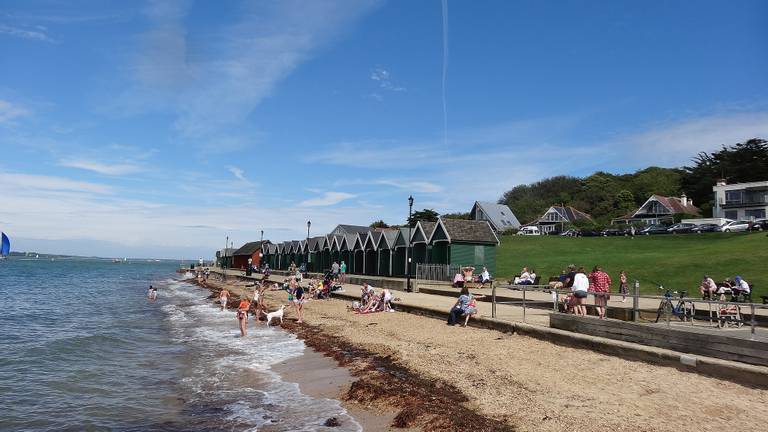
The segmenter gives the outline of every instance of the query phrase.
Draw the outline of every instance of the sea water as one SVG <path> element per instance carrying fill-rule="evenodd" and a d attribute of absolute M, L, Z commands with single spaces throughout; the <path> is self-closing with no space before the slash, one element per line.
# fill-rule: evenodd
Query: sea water
<path fill-rule="evenodd" d="M 135 261 L 116 263 L 107 260 L 59 259 L 54 261 L 13 258 L 0 263 L 0 430 L 47 430 L 186 431 L 190 430 L 267 431 L 356 431 L 361 429 L 336 400 L 315 398 L 302 394 L 297 384 L 284 381 L 270 366 L 301 355 L 305 349 L 303 342 L 278 328 L 267 328 L 250 322 L 248 336 L 241 339 L 234 313 L 221 311 L 206 298 L 209 292 L 185 282 L 175 273 L 178 263 Z M 150 302 L 146 297 L 148 285 L 158 287 L 159 299 Z M 326 428 L 321 425 L 330 417 L 338 417 L 342 427 Z"/>

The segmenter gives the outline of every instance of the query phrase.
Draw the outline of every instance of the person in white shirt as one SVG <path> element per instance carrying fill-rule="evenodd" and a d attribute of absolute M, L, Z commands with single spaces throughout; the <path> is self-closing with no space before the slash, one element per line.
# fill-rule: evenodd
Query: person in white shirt
<path fill-rule="evenodd" d="M 527 267 L 523 267 L 522 271 L 520 276 L 515 278 L 514 280 L 514 284 L 517 285 L 530 285 L 534 282 L 531 279 L 531 277 Z"/>
<path fill-rule="evenodd" d="M 587 310 L 585 305 L 587 296 L 588 296 L 589 282 L 588 278 L 583 267 L 581 267 L 574 276 L 574 280 L 572 288 L 572 293 L 576 301 L 576 306 L 573 308 L 576 315 L 587 316 Z"/>
<path fill-rule="evenodd" d="M 481 283 L 483 286 L 491 281 L 491 277 L 489 271 L 488 273 L 487 267 L 483 267 L 483 271 L 481 272 L 480 279 Z"/>
<path fill-rule="evenodd" d="M 735 276 L 735 285 L 732 290 L 742 294 L 746 295 L 750 294 L 751 290 L 749 283 L 740 276 Z"/>

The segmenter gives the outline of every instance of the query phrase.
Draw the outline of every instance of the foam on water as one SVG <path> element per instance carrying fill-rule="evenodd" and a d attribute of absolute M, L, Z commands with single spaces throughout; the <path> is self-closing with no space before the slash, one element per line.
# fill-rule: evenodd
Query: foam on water
<path fill-rule="evenodd" d="M 168 284 L 167 297 L 171 303 L 163 307 L 175 343 L 186 343 L 197 355 L 192 359 L 182 385 L 192 397 L 188 403 L 194 406 L 216 405 L 215 414 L 221 417 L 228 427 L 233 425 L 236 429 L 257 430 L 315 431 L 319 430 L 358 431 L 362 429 L 336 400 L 313 398 L 302 393 L 297 384 L 285 382 L 270 367 L 301 355 L 305 349 L 304 343 L 293 335 L 276 328 L 257 324 L 251 318 L 246 338 L 240 337 L 234 312 L 221 310 L 206 298 L 207 291 L 183 282 L 174 281 Z M 341 419 L 342 426 L 331 429 L 321 426 L 330 416 Z"/>

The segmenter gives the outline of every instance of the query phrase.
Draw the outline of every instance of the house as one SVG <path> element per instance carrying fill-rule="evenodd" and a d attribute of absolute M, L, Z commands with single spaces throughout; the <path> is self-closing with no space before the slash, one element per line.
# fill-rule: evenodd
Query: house
<path fill-rule="evenodd" d="M 429 263 L 465 266 L 470 265 L 480 270 L 484 266 L 493 274 L 496 269 L 496 248 L 499 244 L 499 240 L 489 221 L 484 221 L 445 219 L 439 218 L 428 240 L 431 245 Z"/>
<path fill-rule="evenodd" d="M 654 194 L 642 205 L 634 212 L 625 216 L 613 220 L 612 223 L 641 223 L 649 225 L 674 222 L 674 215 L 687 215 L 697 217 L 701 214 L 700 210 L 694 206 L 692 201 L 684 193 L 679 197 L 667 197 Z"/>
<path fill-rule="evenodd" d="M 436 222 L 424 221 L 418 221 L 416 225 L 412 230 L 410 242 L 411 242 L 411 257 L 412 255 L 410 270 L 413 277 L 416 273 L 416 266 L 419 264 L 429 263 L 429 253 L 431 249 L 429 240 L 437 224 Z"/>
<path fill-rule="evenodd" d="M 241 247 L 233 252 L 232 257 L 233 257 L 232 264 L 232 268 L 246 268 L 249 264 L 248 260 L 250 259 L 253 266 L 260 266 L 261 257 L 263 256 L 262 250 L 262 246 L 269 244 L 269 241 L 257 241 L 255 242 L 250 242 L 245 244 Z"/>
<path fill-rule="evenodd" d="M 535 221 L 528 224 L 529 226 L 536 225 L 543 234 L 549 233 L 557 230 L 561 230 L 565 225 L 572 224 L 578 221 L 592 221 L 592 217 L 588 214 L 580 211 L 570 206 L 551 206 L 544 214 Z"/>
<path fill-rule="evenodd" d="M 768 211 L 768 181 L 727 184 L 725 180 L 719 180 L 713 188 L 714 196 L 713 217 L 725 218 L 735 220 L 748 220 L 765 218 Z"/>
<path fill-rule="evenodd" d="M 473 206 L 470 212 L 470 219 L 478 221 L 487 221 L 498 234 L 509 229 L 519 229 L 521 224 L 511 210 L 507 205 L 488 202 L 484 202 L 476 201 Z"/>

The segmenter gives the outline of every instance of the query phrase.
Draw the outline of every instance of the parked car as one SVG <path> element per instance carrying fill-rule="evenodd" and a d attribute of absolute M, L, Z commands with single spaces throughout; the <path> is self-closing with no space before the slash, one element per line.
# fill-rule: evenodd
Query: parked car
<path fill-rule="evenodd" d="M 750 228 L 750 230 L 755 231 L 761 231 L 768 230 L 768 219 L 759 219 L 755 220 Z"/>
<path fill-rule="evenodd" d="M 672 226 L 667 229 L 670 233 L 674 234 L 691 233 L 696 226 L 695 224 L 691 223 L 679 223 Z"/>
<path fill-rule="evenodd" d="M 580 236 L 583 237 L 598 237 L 603 235 L 600 231 L 592 230 L 581 230 L 580 232 Z"/>
<path fill-rule="evenodd" d="M 740 232 L 747 231 L 750 225 L 750 221 L 742 220 L 737 221 L 733 221 L 719 227 L 717 231 L 724 232 Z"/>
<path fill-rule="evenodd" d="M 525 226 L 525 227 L 521 227 L 517 234 L 518 235 L 539 235 L 541 234 L 537 226 Z"/>
<path fill-rule="evenodd" d="M 576 237 L 581 235 L 580 231 L 575 229 L 569 229 L 559 235 L 561 236 L 572 237 Z"/>
<path fill-rule="evenodd" d="M 651 225 L 639 231 L 639 233 L 643 235 L 669 234 L 668 226 L 659 224 L 655 225 Z"/>
<path fill-rule="evenodd" d="M 612 227 L 604 229 L 601 233 L 601 235 L 606 236 L 622 236 L 626 234 L 626 232 L 623 228 L 613 227 Z"/>
<path fill-rule="evenodd" d="M 708 223 L 704 224 L 700 224 L 695 227 L 690 231 L 694 233 L 715 232 L 720 226 L 720 225 L 713 223 Z"/>

